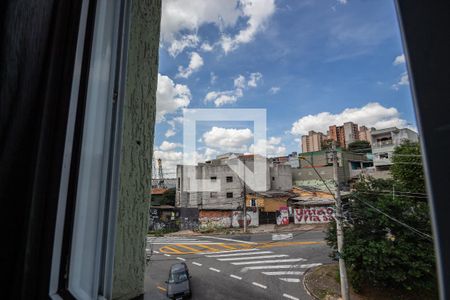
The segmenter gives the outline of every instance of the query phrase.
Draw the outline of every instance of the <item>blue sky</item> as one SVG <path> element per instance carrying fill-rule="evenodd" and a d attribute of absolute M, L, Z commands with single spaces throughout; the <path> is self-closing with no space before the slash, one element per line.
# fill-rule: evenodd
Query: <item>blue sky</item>
<path fill-rule="evenodd" d="M 250 0 L 218 0 L 214 1 L 198 0 L 163 0 L 158 92 L 158 111 L 155 135 L 155 156 L 163 159 L 169 171 L 180 160 L 182 149 L 182 108 L 267 108 L 267 152 L 272 155 L 281 155 L 300 150 L 299 138 L 310 129 L 326 132 L 327 126 L 352 120 L 361 125 L 374 126 L 378 128 L 392 126 L 415 128 L 415 120 L 398 24 L 393 1 L 311 0 L 300 1 Z M 218 124 L 208 122 L 197 128 L 197 147 L 203 158 L 209 158 L 218 153 L 230 150 L 252 151 L 252 123 L 222 122 Z"/>

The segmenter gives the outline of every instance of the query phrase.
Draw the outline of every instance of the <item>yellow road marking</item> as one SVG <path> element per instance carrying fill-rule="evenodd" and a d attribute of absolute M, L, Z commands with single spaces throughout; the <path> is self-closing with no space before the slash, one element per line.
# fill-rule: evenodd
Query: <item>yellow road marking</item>
<path fill-rule="evenodd" d="M 167 292 L 167 289 L 160 286 L 157 286 L 158 290 L 159 288 L 160 290 L 165 292 L 166 290 Z"/>
<path fill-rule="evenodd" d="M 178 255 L 195 254 L 207 251 L 212 252 L 217 252 L 223 249 L 234 250 L 242 249 L 259 248 L 287 247 L 297 245 L 310 245 L 321 244 L 325 242 L 319 241 L 297 241 L 283 242 L 279 241 L 275 242 L 269 241 L 267 242 L 261 242 L 257 244 L 251 244 L 237 243 L 227 244 L 223 243 L 219 244 L 214 244 L 214 247 L 207 244 L 189 244 L 189 246 L 185 244 L 176 244 L 169 246 L 168 245 L 164 246 L 159 249 L 160 252 L 166 254 L 174 254 Z M 193 248 L 195 247 L 200 249 Z"/>
<path fill-rule="evenodd" d="M 233 250 L 239 249 L 225 244 L 223 244 L 219 246 L 221 246 L 221 247 Z"/>
<path fill-rule="evenodd" d="M 166 246 L 164 247 L 172 251 L 172 253 L 181 254 L 185 253 L 183 252 L 178 250 L 170 246 Z"/>
<path fill-rule="evenodd" d="M 269 242 L 265 243 L 261 243 L 255 246 L 255 247 L 262 248 L 281 247 L 284 247 L 294 245 L 311 245 L 325 243 L 323 242 L 319 242 L 311 241 L 303 242 L 297 241 L 299 242 L 275 242 L 273 243 Z"/>
<path fill-rule="evenodd" d="M 176 244 L 177 247 L 181 247 L 189 250 L 194 252 L 195 253 L 202 251 L 200 249 L 196 249 L 192 247 L 188 246 L 184 244 Z"/>
<path fill-rule="evenodd" d="M 208 246 L 205 244 L 194 244 L 199 247 L 203 247 L 203 248 L 211 250 L 212 252 L 216 252 L 220 250 L 215 248 L 214 248 L 210 246 Z"/>
<path fill-rule="evenodd" d="M 159 249 L 159 250 L 161 253 L 168 254 L 180 254 L 178 255 L 187 254 L 194 254 L 200 252 L 198 250 L 194 252 L 189 251 L 185 251 L 181 252 L 172 248 L 173 247 L 165 246 L 164 246 Z"/>

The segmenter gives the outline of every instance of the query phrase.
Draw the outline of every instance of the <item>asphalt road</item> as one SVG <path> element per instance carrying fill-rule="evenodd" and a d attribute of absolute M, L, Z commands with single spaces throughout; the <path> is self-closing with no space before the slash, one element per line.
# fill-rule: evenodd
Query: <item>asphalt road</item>
<path fill-rule="evenodd" d="M 332 262 L 328 256 L 330 250 L 323 240 L 325 234 L 317 230 L 306 232 L 293 232 L 291 236 L 274 236 L 270 233 L 234 236 L 201 236 L 148 238 L 148 246 L 152 251 L 151 259 L 147 267 L 145 282 L 145 299 L 166 299 L 165 290 L 170 265 L 182 261 L 186 263 L 190 271 L 193 297 L 194 300 L 213 299 L 303 299 L 312 299 L 304 289 L 302 281 L 304 271 L 308 268 L 320 264 Z M 273 240 L 273 238 L 289 238 L 282 240 Z"/>

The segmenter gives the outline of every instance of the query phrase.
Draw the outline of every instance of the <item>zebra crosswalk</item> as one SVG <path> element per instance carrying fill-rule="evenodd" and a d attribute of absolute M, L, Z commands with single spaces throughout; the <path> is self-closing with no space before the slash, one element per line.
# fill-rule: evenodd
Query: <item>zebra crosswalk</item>
<path fill-rule="evenodd" d="M 169 254 L 174 254 L 178 255 L 189 254 L 214 253 L 220 253 L 228 251 L 250 249 L 254 246 L 248 242 L 242 242 L 230 239 L 226 239 L 223 241 L 217 239 L 201 239 L 193 237 L 147 237 L 147 244 L 152 248 L 159 249 L 162 253 Z"/>
<path fill-rule="evenodd" d="M 221 251 L 220 253 L 208 254 L 204 254 L 205 257 L 214 259 L 223 263 L 228 263 L 239 268 L 241 273 L 252 272 L 259 272 L 264 275 L 273 277 L 277 276 L 280 281 L 291 283 L 298 283 L 305 270 L 308 268 L 321 265 L 321 263 L 300 263 L 308 260 L 300 257 L 292 257 L 287 254 L 279 254 L 272 251 L 261 251 L 258 249 L 254 248 L 252 249 L 247 249 L 227 251 Z"/>

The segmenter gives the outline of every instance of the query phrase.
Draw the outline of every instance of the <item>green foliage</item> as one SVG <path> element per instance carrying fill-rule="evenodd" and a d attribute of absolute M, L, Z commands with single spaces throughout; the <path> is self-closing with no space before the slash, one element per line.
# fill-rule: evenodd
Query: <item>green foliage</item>
<path fill-rule="evenodd" d="M 402 189 L 418 193 L 425 193 L 425 181 L 421 157 L 420 147 L 417 142 L 404 141 L 401 145 L 395 148 L 393 158 L 392 157 L 393 165 L 391 171 L 393 177 Z"/>
<path fill-rule="evenodd" d="M 176 193 L 175 188 L 170 188 L 172 189 L 168 189 L 162 196 L 161 203 L 163 205 L 170 205 L 174 206 L 175 204 L 175 195 Z"/>
<path fill-rule="evenodd" d="M 332 148 L 332 144 L 333 140 L 331 139 L 326 139 L 321 142 L 321 146 L 322 150 L 330 150 Z"/>
<path fill-rule="evenodd" d="M 348 222 L 345 222 L 344 233 L 345 238 L 343 256 L 346 262 L 352 286 L 357 290 L 366 285 L 401 289 L 407 291 L 432 290 L 436 288 L 436 275 L 433 242 L 423 237 L 368 206 L 366 202 L 398 220 L 426 234 L 431 235 L 431 223 L 429 215 L 429 208 L 423 194 L 413 194 L 409 192 L 420 193 L 425 192 L 425 184 L 421 165 L 402 163 L 407 162 L 420 163 L 420 156 L 403 156 L 403 154 L 420 155 L 419 145 L 407 142 L 395 149 L 394 162 L 392 169 L 393 180 L 386 180 L 369 178 L 361 180 L 357 183 L 349 201 L 346 214 Z M 333 250 L 332 256 L 336 256 L 336 246 L 335 223 L 331 222 L 328 227 L 326 240 Z M 393 191 L 395 186 L 395 195 L 388 191 Z"/>
<path fill-rule="evenodd" d="M 361 140 L 362 141 L 355 141 L 349 144 L 348 146 L 348 150 L 353 152 L 362 153 L 370 153 L 371 151 L 371 146 L 369 142 Z"/>

